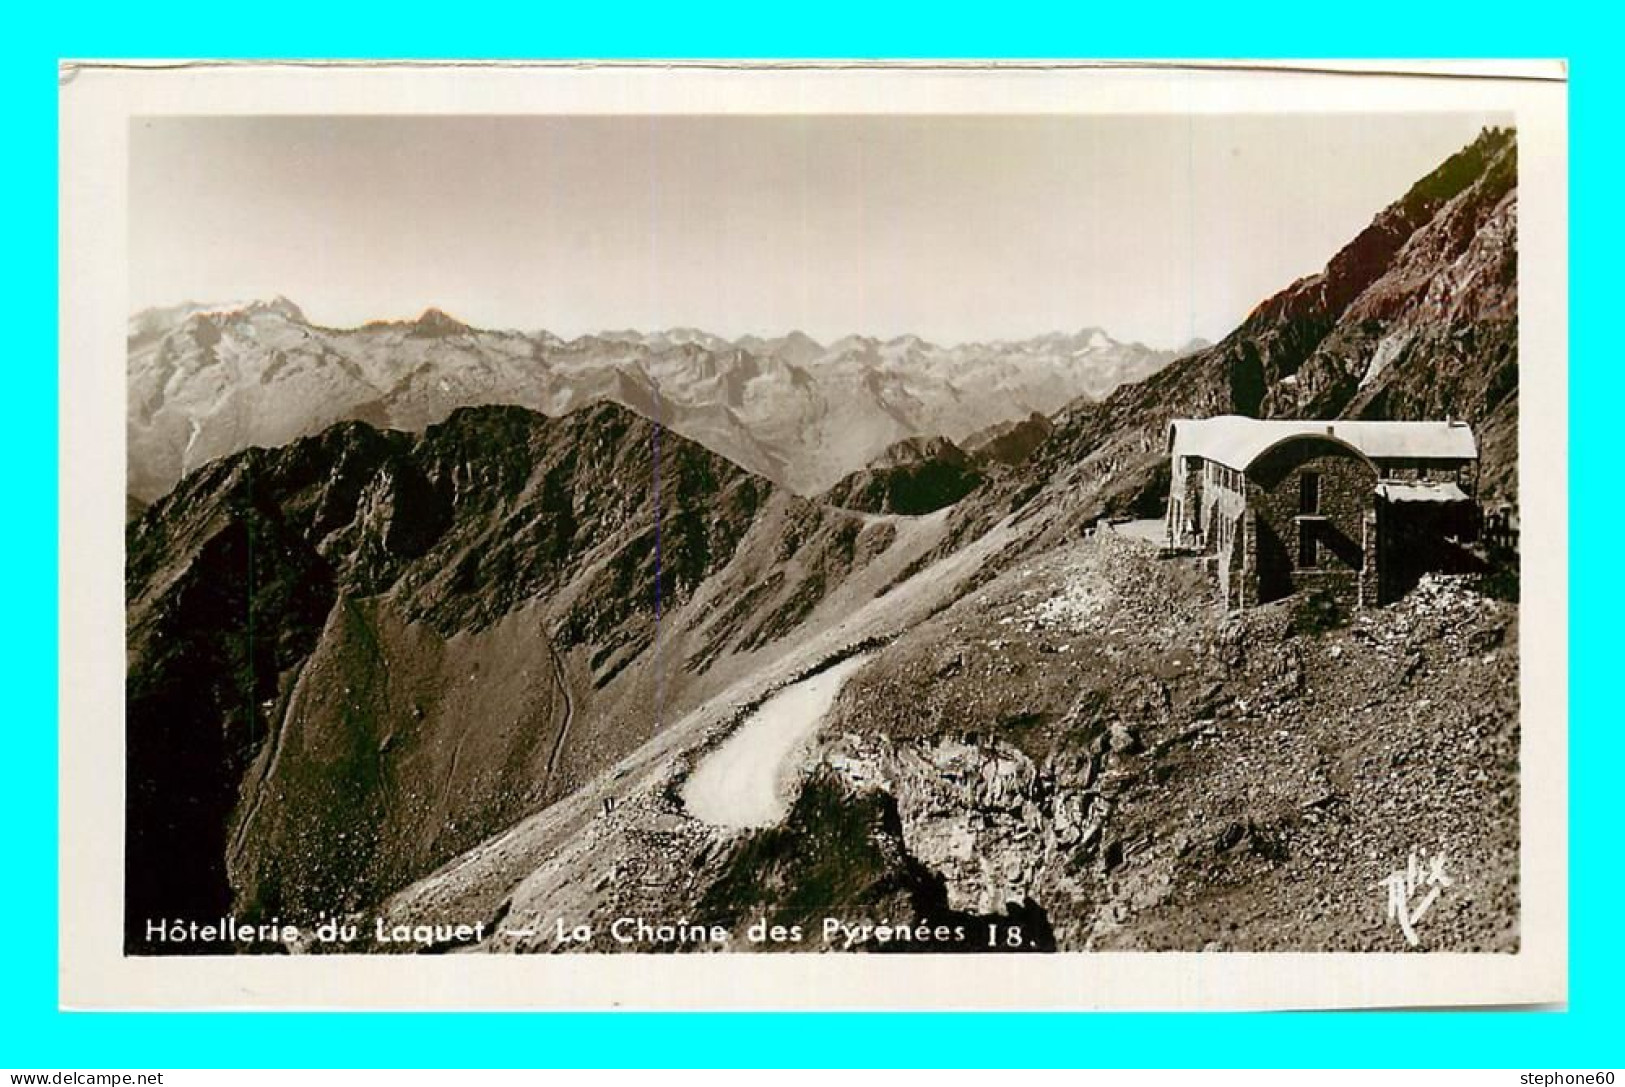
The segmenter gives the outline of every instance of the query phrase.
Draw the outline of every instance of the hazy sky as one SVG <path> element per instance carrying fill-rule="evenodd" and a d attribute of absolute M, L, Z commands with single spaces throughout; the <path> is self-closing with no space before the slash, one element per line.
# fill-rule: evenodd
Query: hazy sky
<path fill-rule="evenodd" d="M 1381 209 L 1496 117 L 1460 114 L 1368 117 L 877 117 L 173 118 L 132 122 L 130 210 L 131 296 L 133 307 L 288 295 L 319 323 L 340 326 L 413 315 L 432 304 L 478 326 L 580 332 L 689 325 L 731 336 L 801 329 L 826 340 L 852 332 L 889 336 L 911 331 L 941 342 L 1022 337 L 1092 325 L 1160 347 L 1224 335 L 1261 299 L 1317 269 Z"/>

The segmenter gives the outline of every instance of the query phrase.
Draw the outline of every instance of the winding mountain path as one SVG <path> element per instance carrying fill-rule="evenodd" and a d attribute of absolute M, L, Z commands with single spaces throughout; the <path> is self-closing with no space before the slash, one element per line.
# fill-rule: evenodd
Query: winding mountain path
<path fill-rule="evenodd" d="M 868 653 L 850 658 L 779 691 L 764 702 L 718 748 L 705 757 L 683 785 L 681 796 L 689 813 L 708 824 L 737 829 L 769 827 L 783 820 L 789 809 L 801 754 L 837 697 L 846 680 L 870 660 Z"/>
<path fill-rule="evenodd" d="M 546 641 L 556 681 L 563 700 L 563 717 L 550 752 L 542 785 L 541 795 L 547 796 L 572 725 L 574 714 L 573 701 L 561 658 L 549 637 Z"/>

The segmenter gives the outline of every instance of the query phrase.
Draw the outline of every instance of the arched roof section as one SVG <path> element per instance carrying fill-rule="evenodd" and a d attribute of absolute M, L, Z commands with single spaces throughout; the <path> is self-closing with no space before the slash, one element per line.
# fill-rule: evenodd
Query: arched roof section
<path fill-rule="evenodd" d="M 1200 457 L 1244 472 L 1259 456 L 1279 443 L 1294 437 L 1322 437 L 1349 447 L 1369 461 L 1383 459 L 1473 461 L 1478 457 L 1476 442 L 1470 427 L 1462 421 L 1262 420 L 1233 415 L 1197 419 L 1173 419 L 1169 425 L 1167 443 L 1170 455 Z"/>
<path fill-rule="evenodd" d="M 1381 475 L 1370 457 L 1362 450 L 1349 441 L 1334 434 L 1319 432 L 1285 434 L 1253 453 L 1245 465 L 1233 466 L 1244 472 L 1276 450 L 1300 442 L 1327 444 L 1341 448 L 1351 453 L 1373 473 L 1373 478 Z"/>

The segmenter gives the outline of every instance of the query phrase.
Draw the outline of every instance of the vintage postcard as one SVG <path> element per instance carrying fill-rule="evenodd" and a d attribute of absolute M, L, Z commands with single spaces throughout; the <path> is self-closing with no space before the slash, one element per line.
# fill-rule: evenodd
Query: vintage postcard
<path fill-rule="evenodd" d="M 1566 76 L 1561 64 L 82 64 L 62 68 L 62 994 L 73 1008 L 1213 1008 L 1561 1004 L 1567 997 Z"/>

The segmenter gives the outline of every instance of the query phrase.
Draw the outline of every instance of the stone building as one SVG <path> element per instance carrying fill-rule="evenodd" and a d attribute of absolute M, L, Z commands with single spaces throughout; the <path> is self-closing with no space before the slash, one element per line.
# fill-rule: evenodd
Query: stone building
<path fill-rule="evenodd" d="M 1466 570 L 1475 561 L 1463 545 L 1475 538 L 1479 519 L 1475 500 L 1478 459 L 1476 441 L 1468 424 L 1456 421 L 1268 420 L 1223 416 L 1172 421 L 1167 432 L 1172 475 L 1165 530 L 1170 549 L 1210 555 L 1216 568 L 1219 599 L 1227 608 L 1244 608 L 1307 590 L 1322 590 L 1351 608 L 1385 603 L 1403 594 L 1427 570 Z"/>

